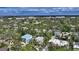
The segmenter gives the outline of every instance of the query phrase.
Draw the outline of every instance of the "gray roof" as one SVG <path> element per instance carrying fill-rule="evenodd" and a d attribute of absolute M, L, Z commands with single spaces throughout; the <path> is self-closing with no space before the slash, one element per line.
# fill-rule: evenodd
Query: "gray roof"
<path fill-rule="evenodd" d="M 2 48 L 0 48 L 0 51 L 7 51 L 9 49 L 5 47 Z"/>

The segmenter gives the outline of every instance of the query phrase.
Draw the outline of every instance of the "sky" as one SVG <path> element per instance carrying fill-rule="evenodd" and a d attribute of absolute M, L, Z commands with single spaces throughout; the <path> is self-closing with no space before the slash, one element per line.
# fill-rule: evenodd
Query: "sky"
<path fill-rule="evenodd" d="M 61 15 L 65 16 L 63 15 L 68 16 L 72 16 L 70 15 L 74 16 L 72 15 L 76 16 L 77 15 L 78 17 L 79 13 L 79 7 L 0 7 L 0 16 L 56 16 L 54 15 L 59 16 L 63 16 Z"/>

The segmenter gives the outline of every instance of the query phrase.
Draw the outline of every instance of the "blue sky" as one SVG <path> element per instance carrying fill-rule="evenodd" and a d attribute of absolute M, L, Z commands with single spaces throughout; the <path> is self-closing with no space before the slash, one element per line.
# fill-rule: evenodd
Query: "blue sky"
<path fill-rule="evenodd" d="M 68 7 L 70 8 L 66 7 L 0 7 L 0 16 L 47 16 L 52 15 L 50 16 L 59 15 L 57 16 L 65 15 L 69 15 L 67 16 L 72 15 L 79 15 L 79 8 L 77 7 Z"/>

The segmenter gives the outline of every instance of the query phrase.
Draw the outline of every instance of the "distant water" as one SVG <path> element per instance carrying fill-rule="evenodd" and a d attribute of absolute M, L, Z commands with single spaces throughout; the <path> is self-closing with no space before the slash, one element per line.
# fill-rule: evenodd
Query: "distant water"
<path fill-rule="evenodd" d="M 0 16 L 56 16 L 54 15 L 61 16 L 65 16 L 63 15 L 68 16 L 72 16 L 70 15 L 75 16 L 79 16 L 79 7 L 68 7 L 70 8 L 66 7 L 0 7 Z"/>

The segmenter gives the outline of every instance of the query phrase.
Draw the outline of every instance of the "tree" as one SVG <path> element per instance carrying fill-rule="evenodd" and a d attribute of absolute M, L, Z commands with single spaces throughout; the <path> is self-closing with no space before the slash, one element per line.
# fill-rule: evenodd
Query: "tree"
<path fill-rule="evenodd" d="M 68 38 L 69 46 L 69 50 L 72 51 L 74 50 L 73 45 L 73 43 L 75 39 L 74 33 L 73 33 L 69 35 Z"/>

